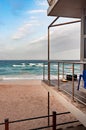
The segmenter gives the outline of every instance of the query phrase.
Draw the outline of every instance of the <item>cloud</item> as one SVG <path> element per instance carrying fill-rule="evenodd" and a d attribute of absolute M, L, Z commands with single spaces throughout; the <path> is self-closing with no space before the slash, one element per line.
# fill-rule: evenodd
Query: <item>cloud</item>
<path fill-rule="evenodd" d="M 41 6 L 48 6 L 47 0 L 35 0 L 36 4 L 36 5 Z"/>
<path fill-rule="evenodd" d="M 39 13 L 46 13 L 46 10 L 42 9 L 43 10 L 30 10 L 26 12 L 30 14 Z"/>
<path fill-rule="evenodd" d="M 79 53 L 80 49 L 80 25 L 78 22 L 77 24 L 65 25 L 66 26 L 57 27 L 57 28 L 51 35 L 51 58 L 62 59 L 69 59 L 70 56 L 70 59 L 79 59 L 80 57 L 80 51 Z"/>
<path fill-rule="evenodd" d="M 29 33 L 33 32 L 32 31 L 31 29 L 32 25 L 28 23 L 25 24 L 21 27 L 19 28 L 17 32 L 16 32 L 12 38 L 13 40 L 17 40 L 22 38 Z"/>
<path fill-rule="evenodd" d="M 23 23 L 25 24 L 21 27 L 19 27 L 17 31 L 12 37 L 13 40 L 18 40 L 24 38 L 26 36 L 28 35 L 26 34 L 30 34 L 30 35 L 34 32 L 35 28 L 35 27 L 40 25 L 38 21 L 35 19 L 33 19 L 31 20 L 26 23 Z"/>
<path fill-rule="evenodd" d="M 57 54 L 57 59 L 55 54 L 54 53 L 53 57 L 50 58 L 61 60 L 80 60 L 80 52 L 79 48 L 77 49 L 73 49 L 65 51 L 59 52 Z"/>
<path fill-rule="evenodd" d="M 65 60 L 70 59 L 75 60 L 80 58 L 80 24 L 74 24 L 65 26 L 67 25 L 61 27 L 57 27 L 54 31 L 53 30 L 51 34 L 50 47 L 50 55 L 51 59 L 61 59 L 59 60 L 67 59 Z M 37 38 L 37 39 L 30 41 L 25 41 L 25 43 L 22 39 L 22 41 L 17 41 L 17 42 L 21 44 L 17 44 L 14 40 L 15 45 L 11 42 L 12 46 L 14 45 L 14 46 L 12 49 L 11 47 L 9 52 L 9 48 L 9 47 L 3 48 L 0 49 L 2 52 L 0 57 L 4 58 L 8 57 L 8 59 L 45 59 L 46 61 L 47 57 L 47 33 L 45 36 Z M 28 25 L 25 25 L 24 28 L 20 28 L 20 32 L 24 31 L 26 27 L 29 28 L 33 28 Z"/>
<path fill-rule="evenodd" d="M 47 41 L 47 35 L 40 37 L 37 39 L 30 42 L 30 44 L 35 45 L 33 44 L 38 44 L 43 43 Z"/>
<path fill-rule="evenodd" d="M 34 16 L 31 16 L 30 19 L 32 20 L 36 20 L 38 18 Z"/>
<path fill-rule="evenodd" d="M 61 60 L 68 59 L 66 60 L 71 59 L 73 60 L 80 59 L 80 24 L 71 24 L 73 25 L 69 25 L 61 27 L 57 27 L 57 28 L 54 32 L 53 30 L 51 34 L 50 47 L 50 55 L 51 59 L 59 59 Z M 32 51 L 33 56 L 34 58 L 36 54 L 39 57 L 37 58 L 42 57 L 39 59 L 43 58 L 41 59 L 47 59 L 47 36 L 44 36 L 31 42 L 31 44 L 27 45 L 28 50 L 27 51 L 29 54 L 29 51 L 31 55 L 31 49 Z"/>

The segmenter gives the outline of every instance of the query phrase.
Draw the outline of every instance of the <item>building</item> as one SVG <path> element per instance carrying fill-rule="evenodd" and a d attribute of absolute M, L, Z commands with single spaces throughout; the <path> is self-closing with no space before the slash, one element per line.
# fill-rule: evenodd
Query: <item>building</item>
<path fill-rule="evenodd" d="M 86 61 L 86 0 L 71 0 L 73 1 L 69 0 L 48 0 L 49 6 L 48 10 L 47 11 L 47 15 L 50 16 L 54 16 L 58 17 L 57 19 L 60 17 L 75 18 L 79 18 L 81 21 L 81 36 L 80 51 L 80 61 L 82 62 Z M 84 65 L 84 69 L 86 69 L 86 65 Z M 76 22 L 78 22 L 77 20 Z M 51 24 L 52 26 L 52 23 Z"/>
<path fill-rule="evenodd" d="M 50 57 L 50 35 L 49 31 L 50 27 L 59 26 L 73 23 L 80 22 L 81 24 L 81 35 L 80 50 L 80 61 L 77 63 L 81 65 L 81 69 L 84 70 L 86 69 L 86 0 L 47 0 L 49 4 L 48 10 L 47 11 L 47 15 L 50 16 L 54 16 L 56 17 L 54 21 L 48 26 L 48 75 L 47 82 L 49 86 L 51 84 L 50 69 L 50 62 L 51 64 Z M 59 17 L 75 18 L 80 20 L 78 20 L 74 21 L 65 23 L 57 24 L 56 25 L 54 24 L 56 20 L 58 20 Z M 75 90 L 74 83 L 74 76 L 73 78 L 74 72 L 74 64 L 77 64 L 72 62 L 72 82 L 69 84 L 69 88 L 71 84 L 72 86 L 72 96 L 74 99 L 74 88 Z M 57 78 L 58 82 L 57 81 L 58 91 L 59 89 L 59 81 L 60 83 L 59 76 L 59 65 L 60 61 L 59 63 L 58 61 L 58 80 Z M 84 91 L 84 95 L 86 95 L 86 89 L 82 90 Z M 86 96 L 84 97 L 85 101 L 84 103 L 86 106 Z M 79 93 L 80 97 L 81 96 L 80 94 L 82 93 Z M 86 128 L 86 123 L 84 123 L 85 125 Z M 64 72 L 64 68 L 63 66 L 63 70 Z M 77 91 L 76 93 L 78 93 Z M 62 60 L 61 62 L 62 63 Z"/>

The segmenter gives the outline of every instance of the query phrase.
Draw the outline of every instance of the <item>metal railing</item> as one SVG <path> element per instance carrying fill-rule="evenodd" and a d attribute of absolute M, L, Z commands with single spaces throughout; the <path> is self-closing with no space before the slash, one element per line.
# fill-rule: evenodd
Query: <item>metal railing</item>
<path fill-rule="evenodd" d="M 65 86 L 66 86 L 66 83 L 68 83 L 68 82 L 65 82 L 66 80 L 69 81 L 67 80 L 67 75 L 70 76 L 71 82 L 70 82 L 71 94 L 69 93 L 68 94 L 70 94 L 72 96 L 72 100 L 74 101 L 76 98 L 78 101 L 82 102 L 83 104 L 86 105 L 86 102 L 82 102 L 79 98 L 76 97 L 75 95 L 75 88 L 77 90 L 77 92 L 80 92 L 77 90 L 77 86 L 78 86 L 78 79 L 79 79 L 79 76 L 82 71 L 81 71 L 81 66 L 85 65 L 86 64 L 86 62 L 79 62 L 79 61 L 75 62 L 75 61 L 53 61 L 53 62 L 52 61 L 50 62 L 50 70 L 46 70 L 45 67 L 43 67 L 43 79 L 44 81 L 48 81 L 48 84 L 51 85 L 53 83 L 53 80 L 57 80 L 57 83 L 53 85 L 56 85 L 58 90 L 61 89 L 61 85 L 62 83 L 61 80 L 64 80 L 63 83 L 65 82 Z M 49 72 L 50 73 L 50 80 L 48 79 L 48 74 L 47 74 L 48 72 L 45 71 L 51 71 Z M 75 79 L 74 75 L 76 75 L 78 77 Z M 47 79 L 45 75 L 47 74 Z M 44 65 L 49 63 L 47 62 Z M 56 67 L 54 67 L 54 64 Z M 85 100 L 86 100 L 86 97 Z M 54 68 L 55 68 L 55 69 Z M 82 81 L 83 82 L 83 81 Z M 76 86 L 77 85 L 77 86 Z M 65 91 L 65 90 L 64 91 Z M 66 91 L 67 92 L 67 91 Z"/>
<path fill-rule="evenodd" d="M 43 129 L 50 128 L 51 126 L 52 130 L 56 130 L 56 126 L 59 126 L 67 124 L 79 122 L 78 120 L 68 121 L 70 122 L 65 122 L 57 124 L 56 121 L 56 116 L 67 114 L 70 114 L 70 112 L 56 113 L 54 110 L 51 116 L 50 114 L 49 117 L 52 117 L 52 125 L 45 126 L 37 128 L 29 129 L 30 130 L 34 130 Z M 9 121 L 9 119 L 5 119 L 4 122 L 5 123 L 0 123 L 0 125 L 5 125 L 5 130 L 10 130 L 9 127 L 10 124 L 22 122 L 34 120 L 45 118 L 48 118 L 48 116 L 39 116 L 41 117 L 37 117 L 24 119 L 12 121 Z"/>

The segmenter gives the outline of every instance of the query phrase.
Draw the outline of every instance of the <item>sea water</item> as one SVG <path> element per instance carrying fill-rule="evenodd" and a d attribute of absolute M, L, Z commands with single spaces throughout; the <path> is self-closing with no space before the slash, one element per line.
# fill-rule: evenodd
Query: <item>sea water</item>
<path fill-rule="evenodd" d="M 48 67 L 47 62 L 40 60 L 0 60 L 0 80 L 15 80 L 19 79 L 17 80 L 27 79 L 25 80 L 30 79 L 43 79 L 43 67 L 44 69 L 43 65 L 45 62 L 45 77 L 47 77 L 48 71 Z M 54 62 L 54 63 L 51 64 L 50 68 L 51 78 L 57 78 L 58 68 L 58 64 Z M 67 74 L 71 74 L 72 72 L 71 65 L 67 64 L 65 66 L 64 72 Z M 76 65 L 75 68 L 76 68 L 75 73 L 79 73 L 77 74 L 81 73 L 79 71 L 80 66 L 78 65 Z M 60 76 L 61 76 L 63 72 L 62 68 L 63 68 L 61 63 L 60 65 Z"/>

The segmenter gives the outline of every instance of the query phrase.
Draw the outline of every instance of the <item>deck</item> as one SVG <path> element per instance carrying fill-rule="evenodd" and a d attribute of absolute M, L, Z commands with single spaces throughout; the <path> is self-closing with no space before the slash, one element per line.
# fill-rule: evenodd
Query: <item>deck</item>
<path fill-rule="evenodd" d="M 81 86 L 80 85 L 80 90 L 77 90 L 78 81 L 74 81 L 74 93 L 73 95 L 72 81 L 62 82 L 60 79 L 59 84 L 59 88 L 58 85 L 58 80 L 51 80 L 50 82 L 50 86 L 51 85 L 56 87 L 60 89 L 59 90 L 63 93 L 67 93 L 66 94 L 71 96 L 72 98 L 74 95 L 74 100 L 76 100 L 80 102 L 86 106 L 86 89 L 85 89 Z M 43 81 L 47 84 L 48 84 L 48 81 Z"/>

